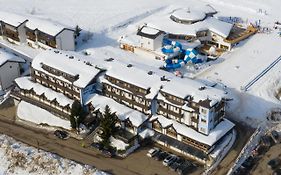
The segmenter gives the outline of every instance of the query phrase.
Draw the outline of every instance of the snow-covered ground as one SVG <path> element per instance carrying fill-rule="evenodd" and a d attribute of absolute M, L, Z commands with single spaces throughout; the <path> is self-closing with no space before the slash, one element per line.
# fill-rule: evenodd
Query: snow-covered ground
<path fill-rule="evenodd" d="M 62 119 L 41 108 L 33 105 L 24 101 L 21 101 L 18 105 L 17 112 L 17 116 L 22 120 L 31 122 L 37 124 L 47 124 L 51 126 L 61 127 L 67 129 L 71 129 L 70 124 L 71 123 L 67 120 Z"/>
<path fill-rule="evenodd" d="M 201 73 L 195 76 L 195 78 L 204 79 L 209 79 L 224 84 L 229 88 L 229 92 L 234 100 L 228 104 L 228 112 L 235 112 L 236 119 L 250 123 L 258 123 L 265 120 L 265 115 L 268 110 L 273 107 L 280 106 L 281 102 L 276 99 L 274 95 L 280 86 L 280 71 L 281 63 L 279 63 L 245 93 L 239 89 L 244 86 L 262 71 L 280 55 L 281 38 L 277 34 L 278 30 L 273 30 L 274 22 L 281 21 L 281 16 L 279 10 L 281 5 L 281 1 L 273 0 L 239 0 L 235 1 L 229 0 L 185 0 L 180 2 L 169 0 L 154 1 L 144 0 L 118 0 L 113 2 L 110 0 L 99 1 L 85 0 L 83 2 L 72 0 L 62 0 L 58 1 L 52 0 L 41 2 L 34 0 L 12 0 L 8 1 L 0 0 L 0 3 L 5 5 L 1 6 L 0 10 L 21 14 L 26 16 L 31 15 L 50 20 L 71 26 L 79 25 L 83 29 L 85 33 L 89 32 L 93 33 L 93 38 L 86 43 L 82 43 L 78 48 L 78 51 L 86 50 L 91 53 L 94 58 L 90 61 L 95 62 L 95 59 L 104 59 L 110 57 L 116 58 L 122 62 L 131 63 L 139 67 L 149 70 L 155 69 L 163 65 L 163 62 L 158 60 L 150 60 L 146 58 L 140 58 L 131 53 L 119 50 L 117 41 L 120 36 L 133 31 L 138 24 L 149 21 L 153 16 L 161 14 L 165 9 L 169 9 L 180 6 L 188 8 L 200 5 L 211 4 L 219 13 L 215 16 L 221 19 L 227 19 L 231 16 L 237 18 L 245 23 L 255 23 L 260 19 L 262 27 L 269 27 L 273 32 L 269 34 L 258 34 L 243 42 L 232 51 L 223 55 L 218 61 Z"/>
<path fill-rule="evenodd" d="M 53 175 L 51 174 L 58 175 L 80 175 L 84 174 L 91 175 L 89 174 L 96 175 L 106 175 L 106 173 L 98 171 L 93 167 L 86 165 L 82 165 L 70 160 L 61 157 L 55 154 L 43 151 L 16 141 L 12 138 L 4 135 L 0 135 L 0 175 L 9 175 L 13 174 L 24 175 Z"/>
<path fill-rule="evenodd" d="M 130 145 L 125 143 L 121 140 L 117 139 L 113 137 L 110 137 L 111 146 L 115 147 L 117 150 L 126 150 L 126 147 Z"/>

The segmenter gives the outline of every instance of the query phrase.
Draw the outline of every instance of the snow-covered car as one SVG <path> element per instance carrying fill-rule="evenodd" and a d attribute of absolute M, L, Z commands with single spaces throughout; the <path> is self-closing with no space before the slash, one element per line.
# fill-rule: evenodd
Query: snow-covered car
<path fill-rule="evenodd" d="M 147 154 L 148 157 L 153 157 L 158 153 L 160 152 L 160 149 L 155 147 L 151 149 L 150 149 Z"/>
<path fill-rule="evenodd" d="M 166 157 L 163 162 L 164 167 L 165 166 L 168 166 L 179 159 L 176 155 L 171 155 L 167 157 Z"/>
<path fill-rule="evenodd" d="M 68 132 L 61 130 L 56 130 L 54 133 L 54 134 L 57 138 L 65 140 L 69 138 L 69 136 Z"/>

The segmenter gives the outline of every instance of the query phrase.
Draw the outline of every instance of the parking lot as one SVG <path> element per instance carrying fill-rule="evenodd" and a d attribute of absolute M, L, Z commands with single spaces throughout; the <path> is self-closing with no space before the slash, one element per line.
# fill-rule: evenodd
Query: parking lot
<path fill-rule="evenodd" d="M 272 171 L 271 168 L 268 167 L 267 163 L 271 160 L 277 158 L 281 159 L 281 145 L 280 143 L 271 147 L 262 157 L 257 163 L 254 167 L 250 174 L 254 174 L 252 175 L 258 174 L 269 175 L 273 173 L 273 169 Z M 281 168 L 281 165 L 280 165 L 275 169 Z"/>

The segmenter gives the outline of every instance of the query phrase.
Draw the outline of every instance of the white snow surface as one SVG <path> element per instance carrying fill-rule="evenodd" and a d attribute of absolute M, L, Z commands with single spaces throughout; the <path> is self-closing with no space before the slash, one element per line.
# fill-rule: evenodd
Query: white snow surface
<path fill-rule="evenodd" d="M 111 146 L 115 147 L 117 150 L 126 150 L 126 147 L 130 145 L 125 143 L 122 141 L 122 140 L 114 138 L 115 137 L 110 137 Z"/>
<path fill-rule="evenodd" d="M 18 174 L 23 175 L 48 175 L 52 174 L 61 175 L 93 175 L 106 175 L 108 174 L 97 170 L 93 167 L 88 165 L 83 165 L 67 159 L 61 157 L 55 154 L 43 151 L 27 145 L 23 143 L 17 141 L 12 138 L 5 135 L 0 135 L 0 175 L 14 175 Z"/>
<path fill-rule="evenodd" d="M 98 1 L 86 0 L 82 2 L 71 0 L 59 0 L 61 1 L 52 0 L 41 2 L 34 0 L 9 0 L 11 1 L 0 0 L 1 4 L 0 10 L 15 13 L 22 15 L 31 15 L 35 17 L 42 18 L 70 26 L 78 25 L 85 31 L 94 32 L 93 39 L 78 46 L 77 51 L 79 52 L 85 50 L 91 53 L 94 58 L 88 56 L 88 60 L 94 62 L 99 59 L 103 59 L 111 57 L 127 64 L 131 63 L 136 66 L 145 70 L 152 70 L 157 72 L 159 67 L 163 65 L 163 61 L 137 57 L 132 53 L 120 50 L 117 41 L 120 36 L 128 34 L 134 33 L 139 25 L 152 18 L 159 17 L 163 17 L 163 13 L 179 7 L 185 8 L 199 6 L 203 6 L 209 4 L 219 12 L 214 16 L 219 19 L 225 20 L 230 17 L 236 17 L 244 22 L 243 24 L 249 24 L 261 20 L 261 26 L 272 28 L 276 21 L 281 21 L 280 11 L 281 1 L 273 0 L 197 0 L 185 0 L 178 2 L 170 0 L 157 0 L 153 1 L 145 0 L 123 1 L 119 0 L 113 2 L 109 0 Z M 252 79 L 274 60 L 281 55 L 280 49 L 281 45 L 280 38 L 277 34 L 278 30 L 273 30 L 273 32 L 268 34 L 259 33 L 242 42 L 229 53 L 223 55 L 214 62 L 210 62 L 210 66 L 205 69 L 201 74 L 195 76 L 196 79 L 209 79 L 227 85 L 229 94 L 234 98 L 227 107 L 227 111 L 233 119 L 248 123 L 256 127 L 257 124 L 265 120 L 267 111 L 274 107 L 280 106 L 281 102 L 275 98 L 274 94 L 281 85 L 278 83 L 281 79 L 278 73 L 281 67 L 281 63 L 279 63 L 247 92 L 241 92 L 240 87 L 243 86 Z"/>
<path fill-rule="evenodd" d="M 82 88 L 86 87 L 94 78 L 100 71 L 100 70 L 95 68 L 95 67 L 88 65 L 81 59 L 76 57 L 72 58 L 68 58 L 72 56 L 71 52 L 63 52 L 55 53 L 57 52 L 53 50 L 49 50 L 47 51 L 41 52 L 40 54 L 36 56 L 32 63 L 32 67 L 47 74 L 51 74 L 50 73 L 43 69 L 41 63 L 42 63 L 56 69 L 71 75 L 74 76 L 79 75 L 78 79 L 72 83 L 74 84 L 74 85 Z M 57 76 L 62 80 L 68 82 L 70 82 L 63 77 L 61 76 Z"/>
<path fill-rule="evenodd" d="M 19 26 L 26 21 L 26 18 L 25 18 L 21 16 L 16 14 L 3 11 L 0 11 L 0 21 L 2 21 L 15 27 L 18 27 Z"/>
<path fill-rule="evenodd" d="M 17 116 L 21 119 L 25 121 L 29 121 L 36 124 L 47 124 L 51 126 L 60 127 L 71 130 L 70 123 L 70 121 L 62 119 L 39 107 L 33 105 L 24 101 L 21 101 L 18 105 L 17 112 Z"/>

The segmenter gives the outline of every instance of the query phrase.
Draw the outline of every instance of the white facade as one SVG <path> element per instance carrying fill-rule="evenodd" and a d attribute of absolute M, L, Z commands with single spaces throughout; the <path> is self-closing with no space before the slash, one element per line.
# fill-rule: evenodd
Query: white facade
<path fill-rule="evenodd" d="M 203 133 L 204 134 L 208 135 L 213 128 L 214 128 L 215 116 L 214 108 L 208 109 L 209 108 L 205 108 L 201 106 L 200 105 L 199 111 L 199 115 L 198 128 L 199 132 Z"/>
<path fill-rule="evenodd" d="M 156 51 L 155 50 L 162 47 L 162 43 L 164 35 L 165 34 L 161 34 L 154 39 L 148 38 L 143 36 L 139 36 L 140 38 L 140 47 L 143 48 L 150 50 Z"/>
<path fill-rule="evenodd" d="M 231 43 L 225 42 L 224 40 L 225 38 L 211 31 L 210 30 L 211 36 L 211 41 L 214 42 L 218 44 L 217 47 L 220 48 L 225 49 L 229 51 L 231 50 Z M 225 46 L 228 48 L 223 47 Z"/>
<path fill-rule="evenodd" d="M 19 26 L 17 30 L 18 30 L 19 40 L 20 38 L 20 43 L 26 43 L 27 39 L 25 25 L 26 27 L 26 22 L 28 21 L 25 22 Z"/>
<path fill-rule="evenodd" d="M 62 50 L 66 50 L 73 51 L 75 50 L 75 35 L 73 30 L 66 29 L 62 30 L 56 37 L 56 40 L 57 48 Z"/>
<path fill-rule="evenodd" d="M 0 87 L 1 85 L 2 89 L 6 89 L 12 86 L 13 82 L 16 78 L 20 76 L 20 72 L 19 63 L 17 62 L 7 62 L 0 66 Z"/>

